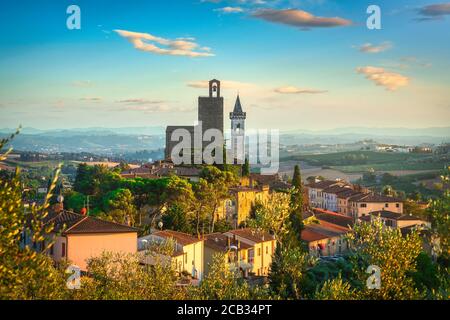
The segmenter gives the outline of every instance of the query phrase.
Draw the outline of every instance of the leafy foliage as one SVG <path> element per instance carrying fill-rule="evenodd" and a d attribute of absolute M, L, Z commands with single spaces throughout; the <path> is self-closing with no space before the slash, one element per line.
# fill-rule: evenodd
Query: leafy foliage
<path fill-rule="evenodd" d="M 364 286 L 361 290 L 361 296 L 365 299 L 414 299 L 420 297 L 418 290 L 414 286 L 414 282 L 412 278 L 408 276 L 408 273 L 414 271 L 416 266 L 416 260 L 422 249 L 422 242 L 416 230 L 404 238 L 399 229 L 385 227 L 380 219 L 370 223 L 363 223 L 357 224 L 354 228 L 354 232 L 349 235 L 349 244 L 354 254 L 352 257 L 355 268 L 355 277 L 365 284 L 365 282 L 368 276 L 365 272 L 368 266 L 375 265 L 381 269 L 381 288 L 378 290 L 371 290 Z"/>
<path fill-rule="evenodd" d="M 350 284 L 342 279 L 340 275 L 338 277 L 331 280 L 325 281 L 322 287 L 317 291 L 315 295 L 315 299 L 320 300 L 353 300 L 357 298 L 357 294 L 356 290 L 352 288 Z"/>
<path fill-rule="evenodd" d="M 309 257 L 307 253 L 299 247 L 289 247 L 280 245 L 276 248 L 271 267 L 271 270 L 269 276 L 269 281 L 271 292 L 279 296 L 283 299 L 298 299 L 302 298 L 302 280 L 309 266 L 311 266 L 314 262 L 313 258 Z"/>
<path fill-rule="evenodd" d="M 264 289 L 259 287 L 251 288 L 248 284 L 237 272 L 231 271 L 226 263 L 224 254 L 215 254 L 208 273 L 204 278 L 198 288 L 192 288 L 190 296 L 194 299 L 209 300 L 236 300 L 261 299 L 268 298 L 267 294 Z"/>
<path fill-rule="evenodd" d="M 140 264 L 141 258 L 138 254 L 131 254 L 104 252 L 101 256 L 93 258 L 88 262 L 87 268 L 91 277 L 83 277 L 81 280 L 81 289 L 74 292 L 73 299 L 106 300 L 127 300 L 131 299 L 136 300 L 145 300 L 156 299 L 160 300 L 171 299 L 184 299 L 184 291 L 178 289 L 176 285 L 177 278 L 172 266 L 170 264 L 164 263 L 156 257 L 156 263 L 152 266 L 147 265 L 143 266 Z"/>
<path fill-rule="evenodd" d="M 44 253 L 53 243 L 53 239 L 47 236 L 53 229 L 53 225 L 44 225 L 43 219 L 47 216 L 48 202 L 59 175 L 59 170 L 55 174 L 49 192 L 43 205 L 39 207 L 33 206 L 26 210 L 22 204 L 22 189 L 19 175 L 21 171 L 17 170 L 14 176 L 9 180 L 0 180 L 0 299 L 61 299 L 65 297 L 65 276 L 62 270 L 54 268 L 52 260 Z M 23 244 L 22 240 L 25 233 L 35 243 L 42 246 L 42 252 L 38 252 Z M 1 149 L 8 140 L 1 140 L 0 145 Z M 5 158 L 4 153 L 0 158 Z"/>

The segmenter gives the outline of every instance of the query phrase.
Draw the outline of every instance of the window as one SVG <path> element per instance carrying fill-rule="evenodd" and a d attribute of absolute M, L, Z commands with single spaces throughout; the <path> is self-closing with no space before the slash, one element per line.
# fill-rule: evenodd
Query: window
<path fill-rule="evenodd" d="M 261 256 L 261 248 L 258 248 L 258 256 Z"/>
<path fill-rule="evenodd" d="M 184 256 L 184 263 L 187 264 L 187 253 L 185 253 Z"/>
<path fill-rule="evenodd" d="M 365 203 L 361 203 L 360 206 L 362 208 L 366 208 L 367 206 L 367 204 Z"/>
<path fill-rule="evenodd" d="M 388 208 L 389 206 L 389 204 L 387 203 L 385 203 L 385 207 Z"/>
<path fill-rule="evenodd" d="M 398 203 L 396 203 L 396 208 L 399 208 L 400 206 L 400 204 Z"/>
<path fill-rule="evenodd" d="M 65 257 L 66 255 L 66 244 L 64 243 L 62 243 L 61 254 L 62 257 Z"/>
<path fill-rule="evenodd" d="M 266 246 L 266 254 L 268 254 L 268 246 Z"/>

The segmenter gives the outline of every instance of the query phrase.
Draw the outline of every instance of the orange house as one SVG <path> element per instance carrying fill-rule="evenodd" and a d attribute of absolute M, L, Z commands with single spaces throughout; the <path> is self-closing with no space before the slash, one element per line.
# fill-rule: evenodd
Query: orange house
<path fill-rule="evenodd" d="M 87 266 L 88 259 L 98 256 L 105 252 L 137 253 L 137 229 L 124 225 L 78 214 L 70 211 L 63 210 L 59 212 L 50 213 L 47 217 L 45 223 L 47 224 L 54 223 L 54 230 L 50 236 L 55 236 L 55 241 L 49 251 L 49 254 L 55 262 L 65 260 L 85 271 Z M 30 237 L 23 235 L 23 241 L 25 245 L 30 242 Z M 40 249 L 44 247 L 44 244 L 32 244 L 35 249 Z"/>

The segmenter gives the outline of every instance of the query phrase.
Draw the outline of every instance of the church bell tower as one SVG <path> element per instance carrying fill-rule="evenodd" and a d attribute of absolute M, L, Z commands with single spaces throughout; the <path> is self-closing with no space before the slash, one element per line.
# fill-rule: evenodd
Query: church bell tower
<path fill-rule="evenodd" d="M 232 155 L 235 163 L 240 164 L 244 163 L 245 159 L 245 125 L 246 113 L 242 109 L 239 95 L 238 93 L 236 100 L 233 112 L 230 112 L 231 128 L 231 145 Z"/>

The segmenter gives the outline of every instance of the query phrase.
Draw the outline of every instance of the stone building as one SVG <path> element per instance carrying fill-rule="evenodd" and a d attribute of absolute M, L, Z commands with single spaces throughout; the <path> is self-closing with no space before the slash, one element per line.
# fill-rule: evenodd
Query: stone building
<path fill-rule="evenodd" d="M 201 96 L 198 99 L 198 124 L 193 126 L 167 126 L 166 131 L 166 139 L 165 158 L 172 161 L 171 157 L 172 151 L 177 144 L 183 139 L 176 134 L 178 133 L 189 134 L 191 138 L 191 155 L 193 155 L 195 150 L 200 148 L 204 149 L 211 141 L 203 141 L 209 139 L 205 136 L 205 132 L 210 129 L 214 129 L 220 131 L 220 141 L 214 141 L 217 143 L 223 145 L 223 133 L 224 123 L 223 111 L 224 113 L 223 99 L 220 95 L 220 81 L 215 79 L 209 81 L 209 95 L 205 97 Z M 200 135 L 201 133 L 202 141 L 201 145 L 196 145 L 194 142 L 194 135 L 197 131 Z"/>

